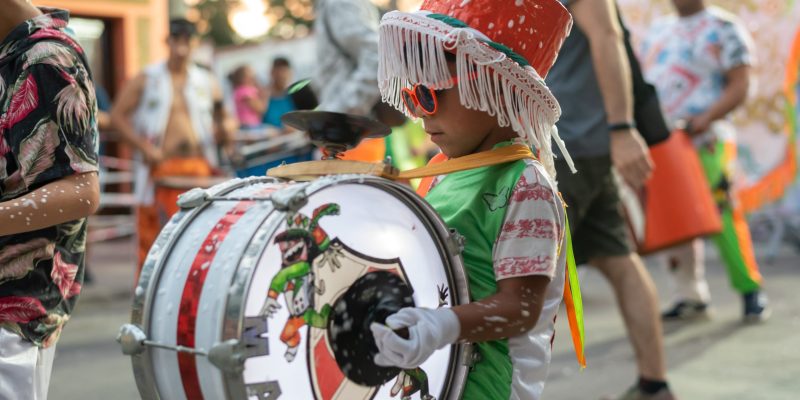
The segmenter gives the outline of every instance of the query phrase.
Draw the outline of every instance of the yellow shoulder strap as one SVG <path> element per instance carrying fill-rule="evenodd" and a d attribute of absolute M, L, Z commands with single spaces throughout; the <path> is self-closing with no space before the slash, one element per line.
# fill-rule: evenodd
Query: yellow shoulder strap
<path fill-rule="evenodd" d="M 412 179 L 447 174 L 460 171 L 510 162 L 520 160 L 526 158 L 535 158 L 531 150 L 527 146 L 520 144 L 516 144 L 507 146 L 452 159 L 401 172 L 394 179 Z"/>

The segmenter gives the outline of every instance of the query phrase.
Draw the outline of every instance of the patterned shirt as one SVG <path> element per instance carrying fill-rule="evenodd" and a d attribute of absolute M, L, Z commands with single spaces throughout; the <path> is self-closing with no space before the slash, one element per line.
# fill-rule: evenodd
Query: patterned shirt
<path fill-rule="evenodd" d="M 669 17 L 655 22 L 643 42 L 641 54 L 646 79 L 655 85 L 667 118 L 672 122 L 703 113 L 713 105 L 721 96 L 724 89 L 726 72 L 738 66 L 751 64 L 753 60 L 750 49 L 752 40 L 746 31 L 734 16 L 716 7 L 708 7 L 705 11 L 686 17 Z"/>
<path fill-rule="evenodd" d="M 560 244 L 564 239 L 563 225 L 561 221 L 564 217 L 563 209 L 554 184 L 550 180 L 541 163 L 531 160 L 525 160 L 526 166 L 515 186 L 507 194 L 500 193 L 494 200 L 503 203 L 503 207 L 507 207 L 501 231 L 493 246 L 493 266 L 496 280 L 536 275 L 544 275 L 553 280 L 559 265 L 563 266 L 564 262 L 558 263 Z M 431 190 L 448 175 L 440 175 L 435 178 L 431 185 Z M 512 143 L 521 144 L 522 140 L 514 139 Z"/>
<path fill-rule="evenodd" d="M 541 399 L 550 361 L 555 328 L 555 318 L 562 300 L 566 270 L 565 211 L 557 192 L 556 185 L 538 161 L 527 159 L 513 163 L 440 176 L 435 179 L 426 198 L 442 217 L 450 228 L 454 228 L 466 238 L 465 250 L 462 254 L 469 279 L 471 299 L 478 300 L 494 293 L 495 282 L 506 279 L 540 275 L 548 277 L 550 281 L 541 300 L 542 310 L 535 326 L 529 332 L 500 341 L 483 342 L 477 345 L 484 362 L 471 371 L 463 398 L 520 399 Z"/>
<path fill-rule="evenodd" d="M 45 185 L 75 174 L 97 171 L 97 152 L 96 105 L 94 89 L 83 51 L 74 38 L 67 32 L 68 12 L 54 9 L 42 9 L 44 13 L 15 27 L 0 44 L 0 203 L 16 199 Z M 56 341 L 76 302 L 84 274 L 83 266 L 87 228 L 85 218 L 35 231 L 0 237 L 0 326 L 17 334 L 39 346 L 47 347 Z"/>

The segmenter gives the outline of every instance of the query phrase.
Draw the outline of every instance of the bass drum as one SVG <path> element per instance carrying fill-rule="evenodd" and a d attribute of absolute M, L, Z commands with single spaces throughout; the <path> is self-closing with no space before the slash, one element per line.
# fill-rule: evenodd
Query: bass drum
<path fill-rule="evenodd" d="M 119 339 L 126 354 L 131 354 L 137 386 L 143 399 L 388 399 L 404 397 L 425 399 L 457 399 L 461 395 L 467 372 L 468 351 L 464 345 L 454 345 L 438 351 L 420 368 L 408 371 L 378 367 L 371 363 L 375 348 L 368 323 L 380 321 L 403 306 L 448 307 L 468 302 L 468 291 L 457 235 L 450 232 L 428 204 L 406 187 L 384 179 L 364 176 L 336 176 L 305 183 L 287 183 L 267 177 L 231 180 L 206 190 L 196 188 L 180 197 L 181 211 L 171 219 L 148 254 L 135 294 L 131 324 L 124 326 Z"/>

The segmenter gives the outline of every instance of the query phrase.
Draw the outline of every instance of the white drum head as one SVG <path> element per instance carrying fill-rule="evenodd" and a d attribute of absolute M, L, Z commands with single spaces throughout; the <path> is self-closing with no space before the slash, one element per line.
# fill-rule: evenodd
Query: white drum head
<path fill-rule="evenodd" d="M 372 271 L 387 271 L 400 277 L 413 291 L 413 301 L 416 306 L 433 308 L 450 306 L 453 280 L 448 274 L 447 255 L 419 210 L 413 208 L 399 196 L 378 186 L 350 182 L 327 186 L 309 195 L 308 202 L 296 215 L 288 215 L 272 236 L 259 260 L 246 296 L 244 315 L 247 320 L 266 324 L 260 337 L 268 339 L 268 354 L 247 358 L 243 378 L 251 399 L 257 399 L 258 392 L 279 390 L 283 399 L 396 399 L 403 386 L 415 383 L 409 374 L 404 374 L 399 385 L 397 377 L 378 387 L 361 386 L 348 379 L 337 365 L 327 329 L 308 326 L 326 318 L 328 308 L 359 278 Z M 427 376 L 430 394 L 436 399 L 446 393 L 451 379 L 450 365 L 455 357 L 450 347 L 436 352 L 421 368 Z M 265 301 L 271 301 L 274 312 L 267 318 L 269 307 Z"/>

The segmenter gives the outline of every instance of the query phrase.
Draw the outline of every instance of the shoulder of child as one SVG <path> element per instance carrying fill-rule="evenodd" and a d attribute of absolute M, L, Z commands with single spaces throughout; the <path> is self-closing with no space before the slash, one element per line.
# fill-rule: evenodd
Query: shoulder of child
<path fill-rule="evenodd" d="M 515 192 L 522 189 L 525 186 L 535 186 L 542 194 L 545 198 L 549 199 L 553 198 L 554 202 L 558 202 L 558 192 L 556 180 L 547 172 L 543 164 L 537 160 L 529 160 L 524 161 L 526 165 L 515 188 Z M 550 194 L 545 194 L 546 192 Z"/>

